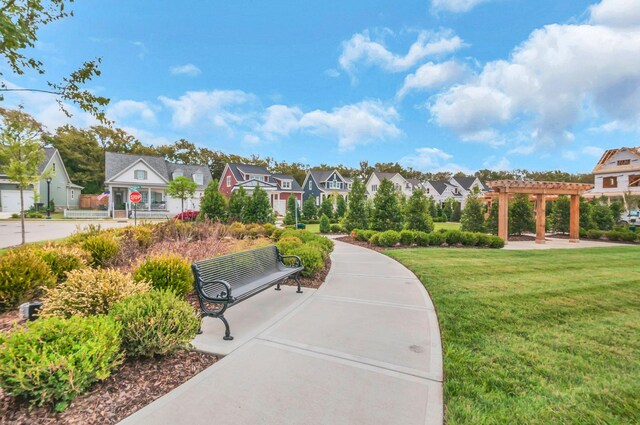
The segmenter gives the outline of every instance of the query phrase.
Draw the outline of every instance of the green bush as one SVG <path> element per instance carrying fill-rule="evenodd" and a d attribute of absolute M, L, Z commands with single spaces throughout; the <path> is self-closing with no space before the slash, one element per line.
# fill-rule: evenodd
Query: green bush
<path fill-rule="evenodd" d="M 313 248 L 318 250 L 321 254 L 323 261 L 327 260 L 329 256 L 330 252 L 330 251 L 326 246 L 319 242 L 319 241 L 315 240 L 315 241 L 308 242 L 304 245 L 306 246 L 313 247 Z"/>
<path fill-rule="evenodd" d="M 276 227 L 274 224 L 270 223 L 265 223 L 263 226 L 265 233 L 265 234 L 267 237 L 271 237 L 273 233 L 276 229 Z"/>
<path fill-rule="evenodd" d="M 152 291 L 131 296 L 117 303 L 109 314 L 121 325 L 122 346 L 128 356 L 141 356 L 150 357 L 169 354 L 185 348 L 195 336 L 200 326 L 200 318 L 188 302 L 179 298 L 171 291 L 164 291 L 152 290 Z"/>
<path fill-rule="evenodd" d="M 505 244 L 505 241 L 499 237 L 497 236 L 489 236 L 491 237 L 491 241 L 489 245 L 490 248 L 497 248 L 495 249 L 503 248 Z"/>
<path fill-rule="evenodd" d="M 98 234 L 93 236 L 89 236 L 82 245 L 83 249 L 90 253 L 91 257 L 91 264 L 96 267 L 104 267 L 112 259 L 117 256 L 119 249 L 117 241 L 113 236 L 106 234 Z"/>
<path fill-rule="evenodd" d="M 581 227 L 579 230 L 579 238 L 587 238 L 588 234 L 588 231 L 585 229 Z"/>
<path fill-rule="evenodd" d="M 591 229 L 587 231 L 587 238 L 596 240 L 601 239 L 605 232 L 597 229 Z"/>
<path fill-rule="evenodd" d="M 322 214 L 319 224 L 319 229 L 320 233 L 329 233 L 331 230 L 330 225 L 329 218 L 326 214 Z"/>
<path fill-rule="evenodd" d="M 34 250 L 27 248 L 12 249 L 0 257 L 0 311 L 6 311 L 15 307 L 40 295 L 42 288 L 54 285 L 56 281 L 55 277 L 52 273 L 50 268 L 47 264 Z"/>
<path fill-rule="evenodd" d="M 488 234 L 482 233 L 476 233 L 478 240 L 477 245 L 483 247 L 490 247 L 490 246 L 492 242 L 492 238 L 493 236 Z"/>
<path fill-rule="evenodd" d="M 424 247 L 429 246 L 429 233 L 421 231 L 416 231 L 414 236 L 415 242 L 418 246 Z"/>
<path fill-rule="evenodd" d="M 429 245 L 432 246 L 440 246 L 446 242 L 446 236 L 444 232 L 433 232 L 429 233 Z"/>
<path fill-rule="evenodd" d="M 244 224 L 239 222 L 235 222 L 230 225 L 229 225 L 227 229 L 229 233 L 233 238 L 238 239 L 242 239 L 246 237 L 247 236 L 247 232 L 246 228 Z"/>
<path fill-rule="evenodd" d="M 67 280 L 54 288 L 46 289 L 44 299 L 44 304 L 40 312 L 41 317 L 54 316 L 69 317 L 73 315 L 85 316 L 107 314 L 114 303 L 131 295 L 148 291 L 150 285 L 146 282 L 136 282 L 132 280 L 131 276 L 112 269 L 87 269 L 73 270 L 67 274 Z"/>
<path fill-rule="evenodd" d="M 128 238 L 131 238 L 137 242 L 139 247 L 146 250 L 152 245 L 154 241 L 154 237 L 152 228 L 147 225 L 138 226 L 126 229 L 124 236 Z"/>
<path fill-rule="evenodd" d="M 462 238 L 461 243 L 465 246 L 474 246 L 478 245 L 479 239 L 478 233 L 474 232 L 462 232 Z"/>
<path fill-rule="evenodd" d="M 634 242 L 637 238 L 638 235 L 634 232 L 627 230 L 620 232 L 621 233 L 620 238 L 620 240 L 627 242 Z"/>
<path fill-rule="evenodd" d="M 399 235 L 400 239 L 400 243 L 403 245 L 408 246 L 412 245 L 414 242 L 415 236 L 413 231 L 409 230 L 402 230 Z"/>
<path fill-rule="evenodd" d="M 339 233 L 343 232 L 343 229 L 341 225 L 339 224 L 331 224 L 330 227 L 330 232 L 333 233 Z"/>
<path fill-rule="evenodd" d="M 270 236 L 272 240 L 278 241 L 282 236 L 282 235 L 285 231 L 285 229 L 281 228 L 278 228 L 274 229 Z"/>
<path fill-rule="evenodd" d="M 175 293 L 179 296 L 183 296 L 187 294 L 191 288 L 194 279 L 189 262 L 177 254 L 167 254 L 167 255 L 148 256 L 138 267 L 133 274 L 134 281 L 139 282 L 148 281 L 154 289 L 165 290 L 169 290 Z"/>
<path fill-rule="evenodd" d="M 87 251 L 77 247 L 69 245 L 48 244 L 39 249 L 39 255 L 47 264 L 59 283 L 66 279 L 66 273 L 71 271 L 88 267 L 92 257 Z"/>
<path fill-rule="evenodd" d="M 289 255 L 294 255 L 299 256 L 305 269 L 301 272 L 301 276 L 306 277 L 312 277 L 324 267 L 323 255 L 317 246 L 303 245 L 289 253 Z"/>
<path fill-rule="evenodd" d="M 316 241 L 325 246 L 328 252 L 332 251 L 334 247 L 334 242 L 330 239 L 326 237 L 304 230 L 287 229 L 281 234 L 281 238 L 291 236 L 296 237 L 300 239 L 305 243 Z"/>
<path fill-rule="evenodd" d="M 449 230 L 445 232 L 445 240 L 448 245 L 451 245 L 462 244 L 463 240 L 463 232 L 462 232 L 458 230 Z"/>
<path fill-rule="evenodd" d="M 266 231 L 263 225 L 252 223 L 254 224 L 247 224 L 245 228 L 247 233 L 247 236 L 252 239 L 258 238 L 258 237 L 266 235 Z"/>
<path fill-rule="evenodd" d="M 366 230 L 362 229 L 353 229 L 351 233 L 351 237 L 359 241 L 361 241 L 363 242 L 368 240 L 365 238 L 365 234 Z"/>
<path fill-rule="evenodd" d="M 375 245 L 379 245 L 380 243 L 379 238 L 380 240 L 381 233 L 379 232 L 375 232 L 369 239 L 368 243 Z"/>
<path fill-rule="evenodd" d="M 394 230 L 388 230 L 381 233 L 378 241 L 378 245 L 386 247 L 392 247 L 396 245 L 400 240 L 400 233 Z"/>
<path fill-rule="evenodd" d="M 300 248 L 303 244 L 302 240 L 297 237 L 289 236 L 280 239 L 276 244 L 280 252 L 284 255 L 288 255 L 296 249 Z"/>
<path fill-rule="evenodd" d="M 57 411 L 63 411 L 73 399 L 89 387 L 92 383 L 107 378 L 111 372 L 122 360 L 121 350 L 120 325 L 107 316 L 86 318 L 75 316 L 67 319 L 59 318 L 40 319 L 23 328 L 16 328 L 8 334 L 0 333 L 0 387 L 11 395 L 28 399 L 31 405 L 40 406 L 47 404 L 54 404 Z"/>

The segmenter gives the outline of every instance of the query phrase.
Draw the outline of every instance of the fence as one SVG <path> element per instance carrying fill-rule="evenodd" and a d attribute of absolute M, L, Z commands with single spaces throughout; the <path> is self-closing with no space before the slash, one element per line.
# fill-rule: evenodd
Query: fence
<path fill-rule="evenodd" d="M 109 198 L 105 197 L 100 200 L 97 199 L 99 195 L 80 195 L 79 206 L 82 209 L 90 209 L 94 210 L 99 208 L 100 205 L 107 206 Z"/>
<path fill-rule="evenodd" d="M 66 209 L 68 210 L 64 210 L 64 217 L 67 218 L 93 219 L 98 219 L 109 218 L 109 212 L 104 210 L 70 210 Z"/>

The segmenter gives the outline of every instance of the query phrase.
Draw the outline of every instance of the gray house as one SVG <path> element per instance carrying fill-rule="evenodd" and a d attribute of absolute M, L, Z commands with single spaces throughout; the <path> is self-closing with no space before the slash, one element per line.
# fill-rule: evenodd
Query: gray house
<path fill-rule="evenodd" d="M 70 179 L 58 150 L 52 147 L 44 148 L 45 159 L 39 167 L 38 173 L 48 175 L 51 179 L 50 184 L 43 178 L 28 189 L 23 191 L 25 209 L 31 207 L 36 201 L 46 205 L 48 192 L 50 199 L 54 202 L 56 209 L 77 209 L 79 206 L 79 202 L 82 186 L 73 183 Z M 16 183 L 9 180 L 7 176 L 0 173 L 0 201 L 1 211 L 12 213 L 20 211 L 20 193 Z"/>
<path fill-rule="evenodd" d="M 324 199 L 333 195 L 341 195 L 347 202 L 354 179 L 344 177 L 336 170 L 311 170 L 308 171 L 303 184 L 304 195 L 303 196 L 303 201 L 310 197 L 315 199 L 317 207 L 321 204 Z"/>

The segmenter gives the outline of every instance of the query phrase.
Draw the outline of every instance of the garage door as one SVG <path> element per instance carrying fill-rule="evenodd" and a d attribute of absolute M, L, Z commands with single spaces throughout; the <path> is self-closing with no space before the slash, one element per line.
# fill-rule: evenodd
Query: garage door
<path fill-rule="evenodd" d="M 0 199 L 2 207 L 2 212 L 20 212 L 20 192 L 17 190 L 2 190 L 0 193 Z M 33 195 L 33 191 L 23 191 L 24 200 L 24 204 L 25 210 L 29 208 L 34 204 Z"/>

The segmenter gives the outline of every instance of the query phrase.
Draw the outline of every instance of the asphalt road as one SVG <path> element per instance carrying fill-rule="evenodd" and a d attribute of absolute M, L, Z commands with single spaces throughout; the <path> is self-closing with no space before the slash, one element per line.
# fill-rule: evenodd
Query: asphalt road
<path fill-rule="evenodd" d="M 123 227 L 129 224 L 128 222 L 120 222 L 109 220 L 100 221 L 82 220 L 29 220 L 25 222 L 26 234 L 26 242 L 34 242 L 64 238 L 76 232 L 79 226 L 82 228 L 91 224 L 99 225 L 103 228 Z M 21 244 L 20 220 L 0 220 L 0 248 L 5 248 Z"/>

